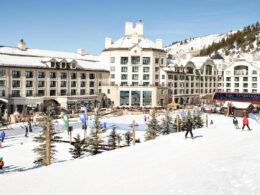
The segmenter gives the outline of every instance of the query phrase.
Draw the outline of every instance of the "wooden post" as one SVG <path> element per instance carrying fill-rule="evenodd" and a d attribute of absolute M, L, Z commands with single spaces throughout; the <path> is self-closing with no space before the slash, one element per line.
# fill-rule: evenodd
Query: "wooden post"
<path fill-rule="evenodd" d="M 133 133 L 133 145 L 135 145 L 135 121 L 133 119 L 133 124 L 131 125 L 133 125 L 132 129 Z"/>
<path fill-rule="evenodd" d="M 177 132 L 179 132 L 179 115 L 176 115 L 176 120 Z"/>
<path fill-rule="evenodd" d="M 50 122 L 48 118 L 47 121 L 48 119 L 47 123 L 46 136 L 46 165 L 49 166 L 50 164 L 50 148 L 51 150 L 50 143 Z"/>
<path fill-rule="evenodd" d="M 206 127 L 208 127 L 208 114 L 206 114 Z"/>
<path fill-rule="evenodd" d="M 69 126 L 69 133 L 70 141 L 70 145 L 72 142 L 72 133 L 73 127 L 71 126 Z"/>

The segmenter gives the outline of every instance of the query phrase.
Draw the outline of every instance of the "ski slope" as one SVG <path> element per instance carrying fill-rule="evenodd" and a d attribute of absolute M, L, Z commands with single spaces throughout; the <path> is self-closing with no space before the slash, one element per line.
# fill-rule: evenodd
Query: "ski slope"
<path fill-rule="evenodd" d="M 79 195 L 83 194 L 100 195 L 106 194 L 117 195 L 128 195 L 145 194 L 149 195 L 190 194 L 260 194 L 260 125 L 250 119 L 250 125 L 253 131 L 245 131 L 234 129 L 232 122 L 232 118 L 216 115 L 210 115 L 208 120 L 213 120 L 214 124 L 208 127 L 194 131 L 195 139 L 184 139 L 184 132 L 159 137 L 155 140 L 116 150 L 107 152 L 94 156 L 87 156 L 83 158 L 74 160 L 65 160 L 69 156 L 67 145 L 62 144 L 58 147 L 59 153 L 58 157 L 62 162 L 57 162 L 48 167 L 32 168 L 28 168 L 28 170 L 14 171 L 0 175 L 1 186 L 0 187 L 0 194 L 6 194 L 10 195 L 15 194 L 27 195 L 42 194 L 46 195 L 59 194 L 67 195 L 75 194 Z M 14 146 L 10 145 L 10 147 L 1 149 L 10 151 L 5 154 L 6 158 L 17 155 L 22 159 L 18 146 Z M 33 159 L 33 155 L 28 154 L 28 161 Z M 33 148 L 33 144 L 28 142 L 28 146 Z M 239 117 L 239 126 L 243 120 Z"/>

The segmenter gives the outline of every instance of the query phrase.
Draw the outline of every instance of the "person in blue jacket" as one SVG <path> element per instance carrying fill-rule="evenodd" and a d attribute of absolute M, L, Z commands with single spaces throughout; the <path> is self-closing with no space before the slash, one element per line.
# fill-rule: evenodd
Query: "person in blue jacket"
<path fill-rule="evenodd" d="M 6 132 L 2 131 L 1 136 L 1 141 L 3 144 L 5 137 L 5 133 Z"/>

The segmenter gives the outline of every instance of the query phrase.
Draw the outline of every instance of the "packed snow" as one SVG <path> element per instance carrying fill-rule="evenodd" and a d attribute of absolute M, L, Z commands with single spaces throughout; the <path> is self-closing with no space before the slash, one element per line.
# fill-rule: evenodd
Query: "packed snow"
<path fill-rule="evenodd" d="M 79 159 L 73 160 L 69 152 L 70 145 L 66 143 L 56 143 L 58 151 L 55 163 L 47 167 L 35 167 L 33 163 L 35 156 L 31 150 L 38 144 L 32 142 L 33 136 L 37 134 L 37 127 L 28 139 L 22 133 L 21 124 L 12 127 L 17 136 L 8 135 L 0 152 L 0 156 L 4 157 L 5 165 L 4 172 L 0 173 L 0 194 L 19 194 L 23 195 L 38 194 L 50 195 L 55 194 L 145 194 L 151 195 L 156 194 L 247 194 L 260 194 L 260 134 L 259 125 L 256 121 L 249 119 L 252 131 L 234 129 L 232 118 L 214 114 L 209 117 L 209 123 L 212 119 L 214 124 L 194 131 L 195 139 L 184 139 L 184 132 L 176 133 L 159 137 L 155 140 L 143 142 L 144 131 L 137 132 L 137 137 L 142 137 L 142 143 L 106 152 L 93 156 L 87 155 Z M 107 116 L 101 121 L 129 123 L 133 120 L 144 125 L 144 115 L 128 115 L 119 117 Z M 66 140 L 67 135 L 62 121 L 57 120 L 55 127 Z M 72 123 L 74 128 L 74 136 L 78 133 L 82 133 L 80 122 L 76 120 Z M 241 129 L 242 118 L 238 118 Z"/>

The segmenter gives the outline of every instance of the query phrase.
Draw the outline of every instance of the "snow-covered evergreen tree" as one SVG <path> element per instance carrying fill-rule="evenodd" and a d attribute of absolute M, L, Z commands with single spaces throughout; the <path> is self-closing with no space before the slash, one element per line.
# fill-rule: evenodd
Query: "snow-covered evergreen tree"
<path fill-rule="evenodd" d="M 91 130 L 91 132 L 88 141 L 89 148 L 89 152 L 93 155 L 100 153 L 99 147 L 104 141 L 101 136 L 105 131 L 107 129 L 103 128 L 103 127 L 100 122 L 100 118 L 99 109 L 96 109 L 94 119 L 94 126 Z"/>
<path fill-rule="evenodd" d="M 202 128 L 204 126 L 204 122 L 202 118 L 202 112 L 198 110 L 197 110 L 194 115 L 193 118 L 193 122 L 194 128 Z"/>
<path fill-rule="evenodd" d="M 159 129 L 158 120 L 156 118 L 156 112 L 154 108 L 151 113 L 151 118 L 150 122 L 149 120 L 147 124 L 148 128 L 145 134 L 145 139 L 146 141 L 149 140 L 155 139 L 159 134 Z"/>
<path fill-rule="evenodd" d="M 127 131 L 124 135 L 125 141 L 128 146 L 129 146 L 133 139 L 133 135 L 131 131 Z"/>
<path fill-rule="evenodd" d="M 44 119 L 44 122 L 42 126 L 43 129 L 40 135 L 34 137 L 34 141 L 40 144 L 35 148 L 33 150 L 37 155 L 37 159 L 33 162 L 38 165 L 46 165 L 46 135 L 47 127 L 49 124 L 50 128 L 50 161 L 52 162 L 57 151 L 56 152 L 55 145 L 55 141 L 57 141 L 61 139 L 60 135 L 59 137 L 58 134 L 58 133 L 54 131 L 53 122 L 53 121 L 49 116 Z"/>
<path fill-rule="evenodd" d="M 108 144 L 109 148 L 114 149 L 116 148 L 117 138 L 117 134 L 115 128 L 113 128 L 108 137 Z"/>
<path fill-rule="evenodd" d="M 170 115 L 170 114 L 169 110 L 167 110 L 164 117 L 161 125 L 160 126 L 160 132 L 163 134 L 169 134 L 175 131 L 176 127 L 175 123 L 174 123 L 173 119 Z"/>
<path fill-rule="evenodd" d="M 83 155 L 85 151 L 86 151 L 84 145 L 85 147 L 85 142 L 84 138 L 83 140 L 80 139 L 80 135 L 78 134 L 76 138 L 74 138 L 74 143 L 72 143 L 73 147 L 72 149 L 71 147 L 69 152 L 71 153 L 73 158 L 78 158 Z"/>

